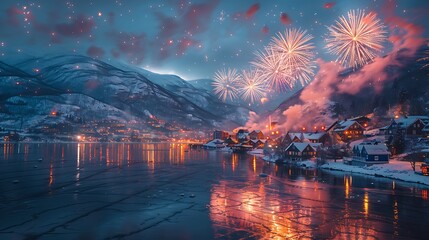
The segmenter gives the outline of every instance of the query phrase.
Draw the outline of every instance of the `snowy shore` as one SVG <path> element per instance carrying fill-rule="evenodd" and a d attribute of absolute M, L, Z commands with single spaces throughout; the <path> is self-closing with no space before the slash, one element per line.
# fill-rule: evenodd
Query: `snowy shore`
<path fill-rule="evenodd" d="M 347 165 L 340 161 L 335 162 L 331 161 L 320 166 L 321 169 L 341 171 L 375 176 L 380 177 L 384 177 L 392 179 L 400 180 L 408 182 L 424 184 L 429 186 L 429 176 L 424 176 L 414 173 L 409 162 L 396 160 L 392 160 L 387 164 L 382 164 L 365 167 Z M 420 167 L 416 165 L 416 171 L 420 171 Z"/>
<path fill-rule="evenodd" d="M 355 173 L 373 176 L 378 177 L 383 177 L 391 179 L 399 180 L 412 183 L 416 183 L 423 184 L 429 186 L 429 176 L 425 176 L 414 173 L 409 162 L 405 161 L 400 161 L 396 159 L 391 159 L 388 164 L 381 164 L 364 167 L 360 166 L 356 166 L 348 165 L 344 164 L 342 160 L 337 160 L 337 162 L 330 160 L 326 163 L 318 167 L 321 169 L 346 172 Z M 315 160 L 306 160 L 304 161 L 300 161 L 295 164 L 299 167 L 306 168 L 317 168 Z M 269 162 L 274 162 L 279 158 L 266 156 L 262 159 Z M 416 166 L 416 171 L 421 172 L 420 166 Z"/>

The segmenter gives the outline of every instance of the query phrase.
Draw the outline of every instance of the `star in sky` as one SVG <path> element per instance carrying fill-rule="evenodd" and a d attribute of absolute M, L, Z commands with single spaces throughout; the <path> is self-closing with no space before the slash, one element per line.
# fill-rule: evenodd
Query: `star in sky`
<path fill-rule="evenodd" d="M 361 9 L 378 13 L 383 21 L 383 7 L 386 1 L 376 0 L 346 1 L 316 1 L 308 3 L 292 0 L 277 1 L 273 0 L 259 1 L 234 1 L 218 0 L 196 1 L 174 0 L 158 1 L 118 0 L 112 1 L 92 0 L 88 1 L 78 0 L 61 1 L 41 0 L 28 1 L 24 0 L 2 0 L 0 4 L 0 60 L 32 56 L 38 57 L 46 55 L 81 54 L 107 61 L 120 61 L 163 73 L 174 73 L 186 79 L 211 78 L 218 69 L 226 67 L 246 69 L 254 58 L 254 52 L 260 50 L 270 42 L 272 37 L 288 28 L 299 28 L 307 30 L 314 38 L 317 56 L 327 61 L 336 59 L 324 50 L 327 26 L 333 24 L 338 17 L 353 9 Z M 396 12 L 403 17 L 409 19 L 427 29 L 429 24 L 426 20 L 426 14 L 429 8 L 429 3 L 424 0 L 397 1 Z"/>

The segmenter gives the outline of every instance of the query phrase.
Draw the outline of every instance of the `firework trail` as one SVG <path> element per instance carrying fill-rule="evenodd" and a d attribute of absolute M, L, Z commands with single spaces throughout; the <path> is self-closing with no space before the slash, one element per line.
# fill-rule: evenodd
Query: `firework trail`
<path fill-rule="evenodd" d="M 276 37 L 273 37 L 270 46 L 276 53 L 280 54 L 283 59 L 285 66 L 291 74 L 291 85 L 295 85 L 295 82 L 299 80 L 302 86 L 311 81 L 311 77 L 315 75 L 313 69 L 315 68 L 314 59 L 314 45 L 310 41 L 314 38 L 304 30 L 296 29 L 287 29 L 284 34 L 278 33 Z"/>
<path fill-rule="evenodd" d="M 425 62 L 425 63 L 422 68 L 426 68 L 429 67 L 429 50 L 425 50 L 424 53 L 425 56 L 417 60 L 418 62 L 422 61 L 420 62 Z M 429 47 L 429 43 L 427 43 L 426 46 Z"/>
<path fill-rule="evenodd" d="M 383 47 L 382 44 L 386 39 L 386 33 L 384 29 L 385 28 L 381 21 L 377 18 L 376 14 L 371 12 L 366 14 L 364 10 L 352 10 L 348 12 L 347 16 L 342 16 L 332 26 L 328 27 L 329 35 L 326 40 L 327 44 L 326 47 L 329 53 L 338 55 L 337 61 L 346 66 L 355 68 L 366 64 L 376 57 Z"/>
<path fill-rule="evenodd" d="M 256 67 L 257 71 L 259 72 L 259 76 L 270 88 L 280 92 L 283 90 L 292 88 L 293 86 L 291 81 L 292 77 L 291 69 L 287 67 L 285 59 L 282 54 L 278 53 L 271 47 L 267 47 L 264 51 L 256 52 L 255 54 L 257 58 L 251 64 Z"/>
<path fill-rule="evenodd" d="M 214 87 L 214 91 L 216 95 L 226 103 L 227 99 L 231 100 L 232 101 L 237 98 L 238 94 L 238 91 L 236 86 L 239 81 L 241 81 L 241 77 L 239 73 L 238 73 L 236 69 L 223 69 L 216 72 L 214 78 L 212 85 Z"/>
<path fill-rule="evenodd" d="M 244 100 L 248 100 L 252 103 L 258 101 L 263 98 L 267 90 L 267 88 L 265 83 L 260 77 L 260 73 L 255 70 L 243 70 L 242 74 L 242 78 L 238 85 L 239 87 L 239 92 L 241 96 Z"/>

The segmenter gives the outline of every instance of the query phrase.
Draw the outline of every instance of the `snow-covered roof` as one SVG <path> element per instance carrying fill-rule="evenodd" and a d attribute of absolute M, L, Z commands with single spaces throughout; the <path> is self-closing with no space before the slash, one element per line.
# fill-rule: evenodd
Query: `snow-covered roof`
<path fill-rule="evenodd" d="M 354 148 L 356 148 L 356 150 L 360 152 L 362 149 L 364 145 L 357 144 L 359 145 L 355 145 Z"/>
<path fill-rule="evenodd" d="M 346 130 L 355 123 L 359 124 L 360 126 L 360 124 L 356 122 L 358 121 L 352 120 L 346 120 L 339 122 L 337 126 L 336 126 L 334 131 L 342 131 Z"/>
<path fill-rule="evenodd" d="M 240 139 L 246 138 L 249 134 L 248 132 L 243 132 L 241 133 L 237 133 L 237 138 Z"/>
<path fill-rule="evenodd" d="M 253 132 L 258 133 L 262 132 L 260 131 L 262 130 L 253 130 L 251 133 Z"/>
<path fill-rule="evenodd" d="M 301 153 L 308 145 L 308 143 L 298 143 L 294 142 L 296 143 L 290 143 L 293 144 Z"/>
<path fill-rule="evenodd" d="M 224 144 L 224 141 L 220 139 L 214 139 L 210 141 L 205 144 L 204 145 L 204 146 L 209 147 L 215 147 L 219 145 Z"/>
<path fill-rule="evenodd" d="M 294 140 L 292 139 L 297 138 L 301 140 L 302 140 L 303 133 L 295 132 L 297 133 L 289 132 L 288 134 L 291 139 Z"/>
<path fill-rule="evenodd" d="M 326 134 L 325 132 L 314 132 L 309 133 L 293 132 L 289 132 L 288 134 L 291 139 L 293 140 L 295 137 L 303 141 L 306 139 L 311 140 L 318 140 Z"/>
<path fill-rule="evenodd" d="M 386 130 L 391 126 L 389 125 L 379 128 L 381 130 Z"/>
<path fill-rule="evenodd" d="M 318 140 L 326 134 L 325 132 L 319 132 L 315 133 L 304 133 L 304 137 L 307 139 L 312 140 Z"/>
<path fill-rule="evenodd" d="M 407 128 L 415 122 L 420 119 L 422 122 L 426 124 L 429 123 L 429 117 L 427 116 L 408 116 L 406 117 L 402 117 L 395 119 L 394 118 L 394 123 L 395 122 L 402 127 Z"/>
<path fill-rule="evenodd" d="M 364 119 L 364 118 L 369 120 L 371 119 L 366 116 L 356 116 L 358 117 L 351 118 L 348 120 L 352 120 L 356 121 L 360 119 Z"/>
<path fill-rule="evenodd" d="M 369 155 L 387 155 L 391 153 L 388 150 L 386 145 L 382 144 L 379 144 L 375 145 L 361 145 L 366 151 Z"/>
<path fill-rule="evenodd" d="M 323 143 L 307 143 L 315 150 L 316 150 L 323 145 L 321 144 Z"/>
<path fill-rule="evenodd" d="M 297 151 L 303 152 L 306 147 L 309 146 L 313 148 L 313 150 L 315 150 L 316 151 L 318 147 L 319 147 L 323 144 L 319 143 L 303 143 L 297 142 L 293 142 L 286 148 L 288 149 L 293 146 L 294 146 L 299 150 Z"/>

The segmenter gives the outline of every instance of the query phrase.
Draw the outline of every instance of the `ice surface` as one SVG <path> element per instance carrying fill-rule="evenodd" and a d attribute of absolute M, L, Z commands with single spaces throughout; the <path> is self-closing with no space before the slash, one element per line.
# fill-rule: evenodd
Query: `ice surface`
<path fill-rule="evenodd" d="M 426 219 L 429 212 L 428 190 L 417 186 L 402 185 L 391 180 L 380 180 L 359 175 L 343 174 L 331 174 L 315 169 L 303 169 L 267 163 L 253 155 L 189 149 L 188 145 L 176 144 L 23 144 L 0 144 L 0 239 L 227 239 L 293 239 L 297 238 L 318 239 L 353 239 L 366 238 L 391 239 L 395 237 L 406 238 L 417 238 L 428 233 Z"/>

